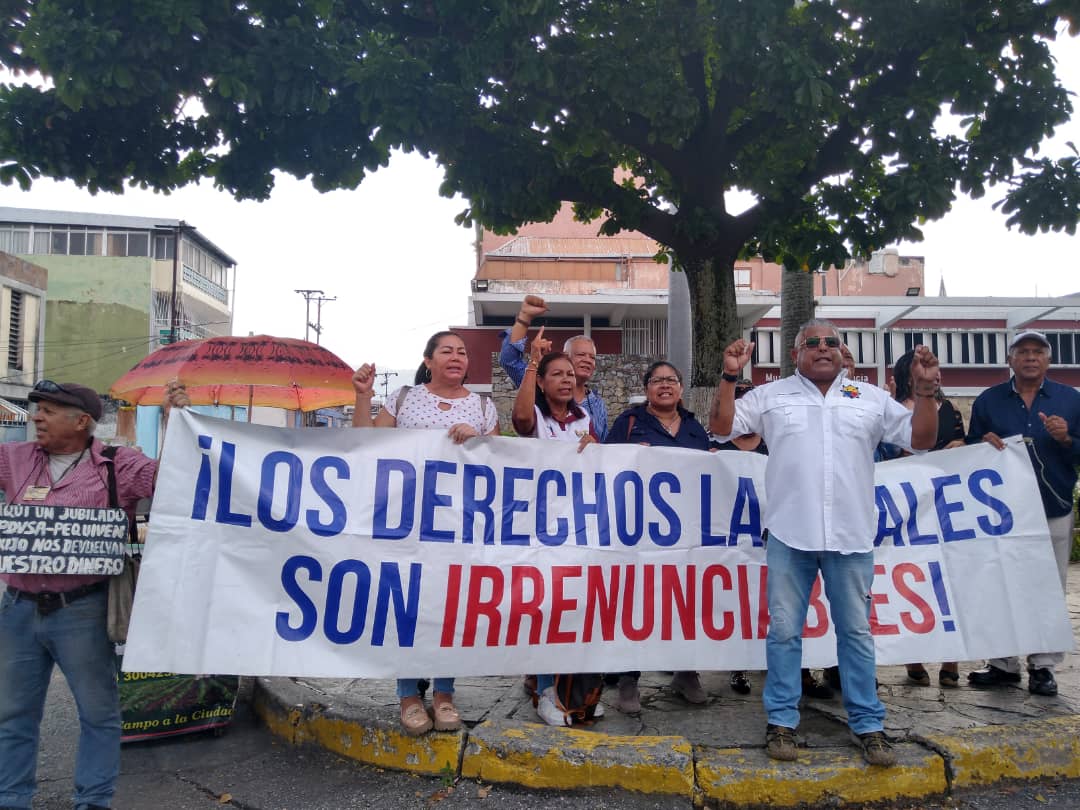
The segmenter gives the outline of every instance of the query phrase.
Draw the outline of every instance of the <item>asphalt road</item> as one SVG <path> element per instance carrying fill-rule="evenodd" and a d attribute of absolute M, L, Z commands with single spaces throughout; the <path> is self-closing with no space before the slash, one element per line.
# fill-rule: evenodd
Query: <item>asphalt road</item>
<path fill-rule="evenodd" d="M 235 724 L 223 735 L 199 734 L 163 741 L 124 746 L 122 772 L 113 806 L 119 810 L 207 810 L 211 808 L 240 808 L 244 810 L 330 810 L 470 807 L 485 810 L 689 810 L 694 806 L 688 799 L 651 797 L 619 791 L 571 792 L 536 791 L 464 781 L 454 784 L 447 778 L 422 778 L 366 766 L 317 749 L 299 749 L 280 742 L 261 727 L 246 703 L 240 703 Z M 74 703 L 61 677 L 55 677 L 50 691 L 42 733 L 35 810 L 70 810 L 77 721 Z M 896 804 L 886 810 L 1029 810 L 1051 808 L 1080 808 L 1080 780 L 1048 781 L 998 786 L 946 798 Z"/>

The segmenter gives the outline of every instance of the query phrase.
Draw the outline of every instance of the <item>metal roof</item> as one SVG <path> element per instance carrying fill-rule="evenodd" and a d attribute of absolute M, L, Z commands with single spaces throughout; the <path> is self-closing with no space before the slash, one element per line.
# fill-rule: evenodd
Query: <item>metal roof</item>
<path fill-rule="evenodd" d="M 854 319 L 870 319 L 875 329 L 888 329 L 901 320 L 942 320 L 942 328 L 960 327 L 965 320 L 1002 319 L 1007 330 L 1019 330 L 1041 320 L 1076 321 L 1080 331 L 1080 296 L 1048 297 L 1027 297 L 817 296 L 816 317 L 839 320 Z M 542 291 L 551 313 L 563 317 L 608 317 L 613 326 L 619 326 L 625 318 L 662 318 L 667 316 L 668 291 L 664 289 L 651 290 L 611 289 L 589 294 L 561 294 L 550 291 Z M 519 309 L 523 292 L 474 292 L 470 298 L 472 325 L 483 326 L 489 317 L 513 317 Z M 761 318 L 779 318 L 781 313 L 781 297 L 775 294 L 740 290 L 736 296 L 737 314 L 744 327 L 749 328 Z"/>
<path fill-rule="evenodd" d="M 155 230 L 173 230 L 178 227 L 183 226 L 186 233 L 194 239 L 217 254 L 228 264 L 236 266 L 237 261 L 198 231 L 196 227 L 181 220 L 165 218 L 144 217 L 84 212 L 75 212 L 9 207 L 0 206 L 0 222 L 20 223 L 40 225 L 56 225 L 79 226 L 122 229 Z"/>

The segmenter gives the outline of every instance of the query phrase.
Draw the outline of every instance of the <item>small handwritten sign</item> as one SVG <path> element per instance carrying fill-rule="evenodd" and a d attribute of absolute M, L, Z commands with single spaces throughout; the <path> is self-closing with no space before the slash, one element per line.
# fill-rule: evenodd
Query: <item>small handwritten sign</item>
<path fill-rule="evenodd" d="M 128 522 L 126 513 L 122 509 L 10 504 L 0 507 L 0 573 L 14 574 L 111 576 L 121 573 L 127 548 Z"/>

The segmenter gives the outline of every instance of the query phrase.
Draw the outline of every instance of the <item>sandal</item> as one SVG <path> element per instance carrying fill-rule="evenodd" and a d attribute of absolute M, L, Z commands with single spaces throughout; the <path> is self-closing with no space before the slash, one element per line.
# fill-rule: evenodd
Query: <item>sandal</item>
<path fill-rule="evenodd" d="M 929 674 L 923 665 L 909 665 L 907 668 L 907 678 L 910 683 L 919 686 L 930 686 L 930 680 Z"/>
<path fill-rule="evenodd" d="M 431 730 L 433 726 L 432 720 L 425 708 L 422 700 L 418 695 L 401 699 L 400 709 L 401 713 L 400 720 L 403 731 L 410 736 L 419 736 Z"/>
<path fill-rule="evenodd" d="M 955 670 L 948 670 L 943 668 L 939 670 L 938 678 L 940 686 L 948 688 L 959 688 L 959 673 Z"/>
<path fill-rule="evenodd" d="M 434 728 L 438 731 L 455 731 L 461 729 L 463 725 L 461 717 L 454 705 L 452 694 L 448 693 L 434 692 L 433 700 Z"/>

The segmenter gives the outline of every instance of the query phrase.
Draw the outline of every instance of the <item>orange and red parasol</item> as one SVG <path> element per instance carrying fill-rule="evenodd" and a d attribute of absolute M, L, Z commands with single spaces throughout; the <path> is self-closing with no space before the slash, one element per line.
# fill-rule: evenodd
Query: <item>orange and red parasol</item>
<path fill-rule="evenodd" d="M 193 404 L 263 406 L 308 411 L 353 403 L 355 395 L 351 380 L 353 371 L 343 360 L 323 347 L 303 340 L 260 335 L 248 337 L 221 337 L 183 341 L 160 348 L 146 357 L 114 383 L 109 392 L 112 397 L 138 405 L 160 405 L 164 398 L 164 386 L 174 379 L 184 384 Z"/>

